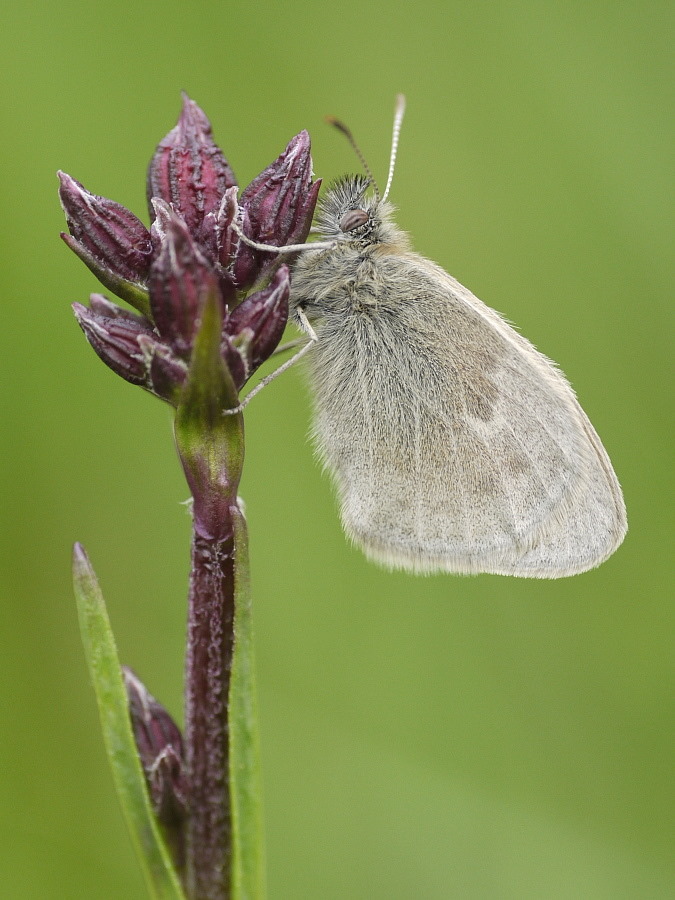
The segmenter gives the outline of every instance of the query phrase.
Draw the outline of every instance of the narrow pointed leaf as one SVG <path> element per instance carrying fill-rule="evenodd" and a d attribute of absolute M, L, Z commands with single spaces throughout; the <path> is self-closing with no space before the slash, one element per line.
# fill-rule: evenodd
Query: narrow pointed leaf
<path fill-rule="evenodd" d="M 230 719 L 230 790 L 233 825 L 232 900 L 264 900 L 266 893 L 262 790 L 256 693 L 247 526 L 243 515 L 239 509 L 232 512 L 234 527 L 235 555 L 235 640 L 229 699 Z"/>
<path fill-rule="evenodd" d="M 103 598 L 94 572 L 83 548 L 76 543 L 73 558 L 73 578 L 82 638 L 89 669 L 97 699 L 104 740 L 117 791 L 132 839 L 140 858 L 150 893 L 155 900 L 185 900 L 178 877 L 174 870 L 155 818 L 132 731 L 126 691 L 123 680 L 115 643 Z"/>

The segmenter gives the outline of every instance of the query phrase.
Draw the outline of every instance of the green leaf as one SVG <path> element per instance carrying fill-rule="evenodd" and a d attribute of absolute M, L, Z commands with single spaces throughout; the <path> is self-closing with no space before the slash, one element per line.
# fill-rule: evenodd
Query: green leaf
<path fill-rule="evenodd" d="M 81 633 L 88 665 L 97 699 L 104 740 L 117 791 L 132 839 L 141 861 L 151 895 L 158 900 L 186 900 L 155 818 L 131 727 L 126 692 L 117 655 L 116 647 L 105 605 L 94 571 L 83 548 L 76 543 L 73 555 L 73 576 Z"/>
<path fill-rule="evenodd" d="M 230 792 L 232 808 L 233 830 L 232 900 L 265 900 L 265 867 L 262 801 L 262 788 L 257 717 L 250 581 L 247 528 L 243 514 L 238 510 L 233 513 L 235 544 L 235 640 L 229 699 L 230 733 Z"/>

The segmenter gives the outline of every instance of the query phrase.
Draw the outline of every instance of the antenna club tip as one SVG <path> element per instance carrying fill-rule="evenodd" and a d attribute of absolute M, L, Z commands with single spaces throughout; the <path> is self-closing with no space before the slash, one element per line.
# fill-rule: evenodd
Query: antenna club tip
<path fill-rule="evenodd" d="M 326 122 L 344 134 L 350 141 L 354 141 L 353 140 L 350 129 L 340 120 L 334 116 L 330 115 L 324 117 Z"/>

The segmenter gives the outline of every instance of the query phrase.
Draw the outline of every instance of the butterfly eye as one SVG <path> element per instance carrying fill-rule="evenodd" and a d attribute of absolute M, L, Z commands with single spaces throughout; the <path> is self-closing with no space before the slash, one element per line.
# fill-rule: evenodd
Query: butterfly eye
<path fill-rule="evenodd" d="M 349 232 L 354 230 L 367 223 L 369 219 L 369 214 L 365 211 L 361 209 L 350 209 L 341 218 L 339 222 L 339 227 L 342 232 Z"/>

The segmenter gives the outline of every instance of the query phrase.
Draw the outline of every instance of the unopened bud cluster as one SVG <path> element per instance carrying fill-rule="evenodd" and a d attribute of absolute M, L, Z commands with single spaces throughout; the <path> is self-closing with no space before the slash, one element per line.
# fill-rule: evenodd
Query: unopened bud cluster
<path fill-rule="evenodd" d="M 108 289 L 134 307 L 137 313 L 118 306 L 100 294 L 92 294 L 89 307 L 74 303 L 75 314 L 94 351 L 120 376 L 177 405 L 186 376 L 202 310 L 208 298 L 216 297 L 222 312 L 221 354 L 237 390 L 276 348 L 288 319 L 289 269 L 274 252 L 253 249 L 240 238 L 240 232 L 253 241 L 281 247 L 306 240 L 321 182 L 313 182 L 309 135 L 304 131 L 293 138 L 280 156 L 245 188 L 239 197 L 234 173 L 212 136 L 210 123 L 201 109 L 185 95 L 178 124 L 159 144 L 149 165 L 147 185 L 151 226 L 149 230 L 134 214 L 116 202 L 91 194 L 74 178 L 60 172 L 60 195 L 70 233 L 61 237 Z"/>

